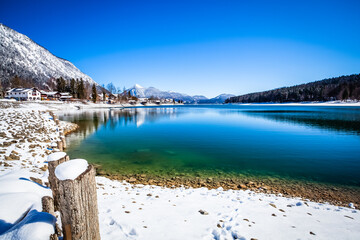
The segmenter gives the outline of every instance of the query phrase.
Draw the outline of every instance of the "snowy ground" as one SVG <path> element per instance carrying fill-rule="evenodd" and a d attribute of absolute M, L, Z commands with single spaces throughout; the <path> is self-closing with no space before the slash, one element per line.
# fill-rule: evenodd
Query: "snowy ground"
<path fill-rule="evenodd" d="M 358 210 L 294 199 L 256 193 L 249 191 L 233 190 L 225 191 L 221 189 L 209 190 L 205 188 L 193 189 L 177 188 L 173 189 L 154 186 L 134 186 L 130 184 L 113 181 L 103 177 L 97 177 L 100 226 L 102 239 L 360 239 L 360 215 Z"/>
<path fill-rule="evenodd" d="M 239 190 L 234 191 L 210 190 L 206 189 L 164 188 L 153 186 L 136 186 L 123 182 L 115 181 L 102 177 L 97 177 L 99 217 L 101 235 L 102 239 L 360 239 L 360 214 L 358 210 L 296 199 Z M 51 191 L 43 185 L 47 180 L 46 160 L 54 142 L 59 139 L 59 133 L 62 129 L 55 124 L 48 112 L 43 111 L 49 109 L 63 109 L 63 103 L 56 106 L 35 103 L 0 109 L 0 239 L 48 239 L 49 234 L 53 232 L 54 217 L 49 214 L 41 212 L 41 196 L 51 195 Z M 7 160 L 10 156 L 20 160 Z"/>
<path fill-rule="evenodd" d="M 42 212 L 41 198 L 47 195 L 51 196 L 51 190 L 43 185 L 48 176 L 46 163 L 47 155 L 52 152 L 55 142 L 59 140 L 59 132 L 60 130 L 44 107 L 40 106 L 33 108 L 28 106 L 24 106 L 20 108 L 2 108 L 0 112 L 0 239 L 49 239 L 49 235 L 54 232 L 54 224 L 56 220 L 52 215 Z"/>

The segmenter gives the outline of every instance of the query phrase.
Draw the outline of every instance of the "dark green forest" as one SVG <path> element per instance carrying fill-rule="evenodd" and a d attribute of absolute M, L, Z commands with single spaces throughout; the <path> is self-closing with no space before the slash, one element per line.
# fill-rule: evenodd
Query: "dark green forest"
<path fill-rule="evenodd" d="M 275 103 L 294 102 L 321 101 L 348 100 L 360 100 L 360 73 L 351 75 L 336 77 L 308 83 L 289 87 L 284 87 L 272 90 L 247 94 L 230 98 L 225 101 L 225 103 L 256 103 L 271 102 Z"/>

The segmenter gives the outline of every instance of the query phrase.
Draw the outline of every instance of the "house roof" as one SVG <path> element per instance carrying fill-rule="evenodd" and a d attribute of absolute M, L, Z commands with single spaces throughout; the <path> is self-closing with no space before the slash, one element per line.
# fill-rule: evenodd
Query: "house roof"
<path fill-rule="evenodd" d="M 37 90 L 36 88 L 14 88 L 9 90 L 6 92 L 11 93 L 15 92 L 18 93 L 22 93 L 30 91 Z"/>
<path fill-rule="evenodd" d="M 42 94 L 50 95 L 54 95 L 58 93 L 59 92 L 53 92 L 41 91 Z"/>
<path fill-rule="evenodd" d="M 69 99 L 73 97 L 71 96 L 62 96 L 59 98 L 64 99 Z"/>

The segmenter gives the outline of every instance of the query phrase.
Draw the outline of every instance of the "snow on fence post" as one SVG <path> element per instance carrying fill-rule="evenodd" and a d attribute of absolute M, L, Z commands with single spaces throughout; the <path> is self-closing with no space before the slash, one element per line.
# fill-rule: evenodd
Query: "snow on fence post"
<path fill-rule="evenodd" d="M 83 159 L 75 159 L 63 163 L 56 167 L 55 174 L 59 181 L 59 196 L 60 212 L 62 224 L 64 239 L 79 240 L 100 240 L 98 213 L 96 188 L 95 175 L 95 168 L 87 163 L 87 161 Z"/>
<path fill-rule="evenodd" d="M 59 199 L 58 201 L 59 196 L 58 187 L 58 180 L 55 175 L 55 168 L 60 164 L 69 160 L 69 158 L 65 152 L 57 152 L 50 154 L 48 157 L 48 166 L 49 176 L 48 178 L 51 190 L 52 190 L 54 202 L 54 206 L 55 210 L 59 210 Z"/>

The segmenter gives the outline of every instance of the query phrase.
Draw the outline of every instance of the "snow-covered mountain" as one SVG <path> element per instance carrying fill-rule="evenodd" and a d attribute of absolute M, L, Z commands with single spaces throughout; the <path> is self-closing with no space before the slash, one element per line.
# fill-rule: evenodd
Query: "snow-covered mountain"
<path fill-rule="evenodd" d="M 82 72 L 70 62 L 64 59 L 55 56 L 46 49 L 36 43 L 26 36 L 0 23 L 0 79 L 4 81 L 10 80 L 16 75 L 24 79 L 28 79 L 35 82 L 43 86 L 48 79 L 62 77 L 65 79 L 78 78 L 78 79 L 82 78 L 85 82 L 98 85 L 92 78 Z"/>
<path fill-rule="evenodd" d="M 174 92 L 172 91 L 162 91 L 156 88 L 152 87 L 147 88 L 143 87 L 138 84 L 136 84 L 131 88 L 127 89 L 127 92 L 130 92 L 131 96 L 135 96 L 139 98 L 148 98 L 153 97 L 163 99 L 175 99 L 176 101 L 181 100 L 185 102 L 186 103 L 222 103 L 228 98 L 233 96 L 235 95 L 227 94 L 222 94 L 214 98 L 209 99 L 206 97 L 201 95 L 197 95 L 191 96 L 186 94 Z"/>
<path fill-rule="evenodd" d="M 134 87 L 131 88 L 126 91 L 129 92 L 131 96 L 135 96 L 139 98 L 144 98 L 146 97 L 145 92 L 146 89 L 138 84 L 135 84 Z"/>
<path fill-rule="evenodd" d="M 213 98 L 209 99 L 202 99 L 198 101 L 198 103 L 203 104 L 220 104 L 225 102 L 225 100 L 236 95 L 231 94 L 221 94 Z"/>

